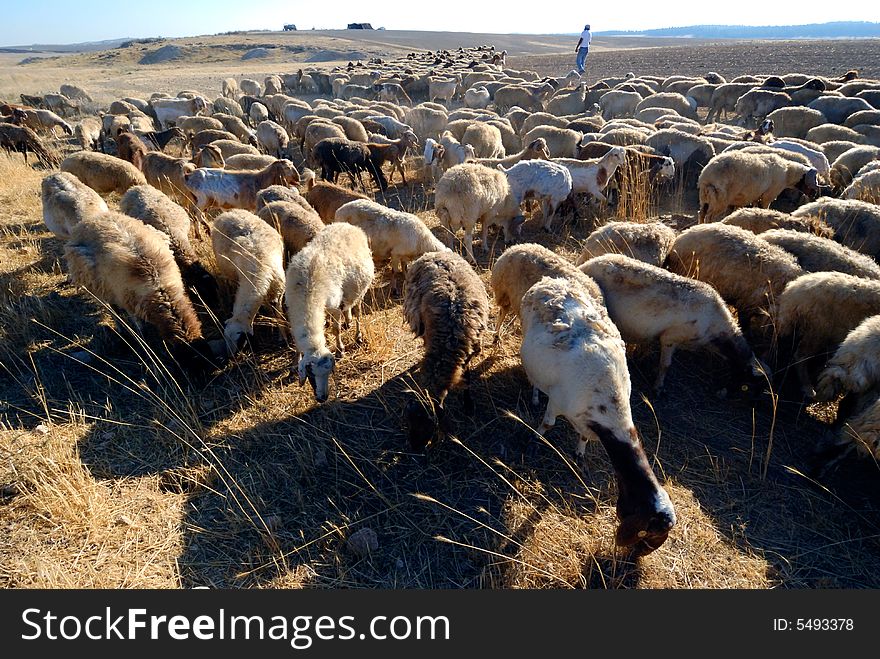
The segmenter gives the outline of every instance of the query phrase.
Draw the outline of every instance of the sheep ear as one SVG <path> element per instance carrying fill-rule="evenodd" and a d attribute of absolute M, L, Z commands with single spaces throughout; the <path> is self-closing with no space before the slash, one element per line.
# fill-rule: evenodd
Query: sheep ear
<path fill-rule="evenodd" d="M 600 188 L 604 186 L 608 180 L 608 173 L 605 167 L 603 166 L 598 168 L 596 179 L 597 183 Z"/>

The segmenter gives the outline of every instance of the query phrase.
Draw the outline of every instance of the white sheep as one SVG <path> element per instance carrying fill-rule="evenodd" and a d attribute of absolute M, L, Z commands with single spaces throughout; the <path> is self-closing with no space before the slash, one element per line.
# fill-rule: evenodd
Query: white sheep
<path fill-rule="evenodd" d="M 666 267 L 677 274 L 694 278 L 712 285 L 726 301 L 737 309 L 740 325 L 746 333 L 752 332 L 752 321 L 776 299 L 788 283 L 804 274 L 793 255 L 744 229 L 719 223 L 693 226 L 679 234 L 668 255 Z"/>
<path fill-rule="evenodd" d="M 583 456 L 587 440 L 599 437 L 614 467 L 618 483 L 617 513 L 620 523 L 616 532 L 617 545 L 636 545 L 640 553 L 651 551 L 663 544 L 676 521 L 675 511 L 670 499 L 653 474 L 632 419 L 630 404 L 631 384 L 627 367 L 625 346 L 617 329 L 608 317 L 602 304 L 575 282 L 563 279 L 544 278 L 528 290 L 522 301 L 523 342 L 520 350 L 523 366 L 531 384 L 548 396 L 548 405 L 538 432 L 543 435 L 554 425 L 558 416 L 564 416 L 574 427 L 579 437 L 577 453 Z"/>
<path fill-rule="evenodd" d="M 550 231 L 554 217 L 559 206 L 572 192 L 572 174 L 566 166 L 551 160 L 526 160 L 517 163 L 508 169 L 498 164 L 498 169 L 506 174 L 512 195 L 520 203 L 529 197 L 541 200 L 542 209 L 543 229 Z"/>
<path fill-rule="evenodd" d="M 552 161 L 565 167 L 569 172 L 572 178 L 572 193 L 588 193 L 594 198 L 603 202 L 608 201 L 603 192 L 620 166 L 625 162 L 626 156 L 625 148 L 618 146 L 612 148 L 600 158 L 585 160 L 566 158 L 559 158 Z"/>
<path fill-rule="evenodd" d="M 120 159 L 100 152 L 81 151 L 72 154 L 63 160 L 60 166 L 61 171 L 71 173 L 83 183 L 99 193 L 115 192 L 122 194 L 131 187 L 135 185 L 143 185 L 147 182 L 142 172 L 129 162 Z"/>
<path fill-rule="evenodd" d="M 834 233 L 834 239 L 844 245 L 876 259 L 880 258 L 880 207 L 868 202 L 849 199 L 837 199 L 830 197 L 823 197 L 813 202 L 800 207 L 791 214 L 798 218 L 814 217 L 831 227 Z"/>
<path fill-rule="evenodd" d="M 194 373 L 205 372 L 217 366 L 214 353 L 203 336 L 201 323 L 185 290 L 179 269 L 175 261 L 166 235 L 136 219 L 117 213 L 109 212 L 87 217 L 73 227 L 64 250 L 71 282 L 85 288 L 98 299 L 125 312 L 137 327 L 142 321 L 154 327 L 169 347 L 171 355 L 180 366 Z"/>
<path fill-rule="evenodd" d="M 230 171 L 222 169 L 203 168 L 184 174 L 184 181 L 186 188 L 193 197 L 198 208 L 204 210 L 212 206 L 223 208 L 241 208 L 253 211 L 256 207 L 256 195 L 261 189 L 274 185 L 293 185 L 299 183 L 299 173 L 290 161 L 278 160 L 262 170 L 254 171 Z"/>
<path fill-rule="evenodd" d="M 477 158 L 473 145 L 463 145 L 454 137 L 450 131 L 446 130 L 442 134 L 439 144 L 442 148 L 439 152 L 439 168 L 444 172 L 452 167 Z M 436 154 L 437 150 L 433 152 Z"/>
<path fill-rule="evenodd" d="M 505 156 L 505 150 L 500 129 L 496 126 L 483 122 L 476 122 L 467 127 L 461 139 L 461 143 L 465 146 L 469 145 L 473 147 L 476 158 L 501 158 Z"/>
<path fill-rule="evenodd" d="M 809 196 L 815 196 L 819 188 L 817 169 L 787 159 L 782 156 L 771 153 L 750 153 L 746 151 L 733 151 L 720 154 L 711 160 L 702 171 L 698 180 L 700 203 L 699 222 L 711 222 L 720 218 L 730 207 L 737 208 L 755 203 L 762 208 L 768 208 L 784 189 L 791 187 L 797 188 Z"/>
<path fill-rule="evenodd" d="M 46 176 L 41 183 L 42 208 L 44 223 L 57 237 L 66 240 L 70 235 L 71 229 L 85 217 L 108 211 L 108 206 L 101 196 L 70 173 L 61 172 Z"/>
<path fill-rule="evenodd" d="M 544 125 L 535 127 L 523 135 L 523 143 L 527 144 L 539 138 L 543 138 L 547 145 L 551 158 L 576 158 L 578 146 L 585 135 L 579 131 Z"/>
<path fill-rule="evenodd" d="M 875 169 L 858 175 L 844 190 L 842 196 L 846 199 L 854 199 L 869 202 L 876 204 L 880 203 L 880 170 Z"/>
<path fill-rule="evenodd" d="M 596 283 L 584 274 L 568 260 L 545 247 L 532 243 L 526 243 L 513 246 L 505 250 L 493 265 L 491 275 L 491 285 L 499 310 L 494 337 L 495 342 L 499 342 L 502 326 L 508 315 L 519 316 L 521 300 L 526 291 L 543 277 L 563 277 L 576 281 L 594 297 L 601 301 L 602 294 Z"/>
<path fill-rule="evenodd" d="M 327 349 L 324 331 L 325 319 L 328 312 L 333 316 L 336 328 L 336 345 L 339 355 L 344 351 L 341 333 L 343 317 L 348 324 L 352 317 L 352 308 L 356 307 L 357 340 L 362 340 L 360 323 L 362 301 L 374 278 L 374 265 L 366 234 L 360 228 L 344 223 L 335 223 L 327 226 L 300 251 L 291 258 L 287 268 L 285 300 L 292 334 L 300 356 L 297 369 L 300 385 L 309 379 L 318 402 L 327 401 L 329 377 L 335 368 L 335 356 Z"/>
<path fill-rule="evenodd" d="M 582 244 L 581 253 L 576 262 L 577 266 L 590 259 L 610 253 L 622 254 L 658 267 L 664 264 L 676 237 L 675 231 L 660 221 L 648 222 L 637 222 L 618 221 L 610 222 L 591 233 Z"/>
<path fill-rule="evenodd" d="M 283 266 L 283 243 L 280 234 L 257 216 L 245 210 L 238 209 L 222 213 L 214 220 L 211 241 L 216 263 L 223 277 L 238 284 L 232 314 L 224 325 L 224 336 L 229 354 L 233 354 L 239 350 L 248 337 L 253 335 L 253 323 L 260 306 L 266 303 L 278 311 L 285 288 L 285 274 Z"/>
<path fill-rule="evenodd" d="M 834 238 L 834 230 L 816 217 L 797 217 L 776 210 L 746 207 L 735 211 L 723 219 L 721 223 L 740 227 L 756 234 L 760 234 L 771 229 L 786 229 L 810 233 L 827 238 Z"/>
<path fill-rule="evenodd" d="M 464 94 L 464 102 L 467 108 L 486 109 L 491 101 L 491 95 L 485 86 L 476 86 L 468 89 Z"/>
<path fill-rule="evenodd" d="M 660 363 L 654 387 L 656 393 L 661 392 L 675 349 L 708 349 L 719 352 L 731 367 L 733 388 L 740 388 L 750 377 L 761 377 L 760 365 L 721 296 L 708 284 L 620 254 L 607 254 L 586 260 L 580 267 L 581 271 L 592 278 L 601 288 L 608 313 L 625 342 L 636 344 L 661 343 Z"/>
<path fill-rule="evenodd" d="M 855 328 L 848 333 L 818 377 L 816 388 L 816 398 L 820 401 L 832 401 L 842 394 L 862 394 L 876 389 L 880 382 L 880 315 L 873 315 L 866 318 Z"/>
<path fill-rule="evenodd" d="M 159 98 L 151 100 L 150 104 L 153 109 L 160 124 L 161 129 L 165 130 L 175 123 L 180 116 L 195 116 L 207 111 L 207 102 L 201 95 L 190 99 L 184 98 Z"/>
<path fill-rule="evenodd" d="M 272 155 L 279 159 L 288 157 L 288 151 L 289 137 L 287 131 L 280 125 L 272 121 L 267 120 L 260 123 L 257 127 L 257 140 L 259 144 L 267 154 Z"/>
<path fill-rule="evenodd" d="M 440 240 L 436 238 L 420 218 L 409 213 L 392 209 L 371 200 L 365 199 L 351 201 L 341 206 L 336 212 L 334 222 L 346 222 L 362 229 L 367 236 L 374 259 L 379 262 L 390 259 L 392 272 L 391 279 L 392 289 L 396 286 L 396 279 L 398 271 L 402 277 L 409 263 L 427 252 L 444 251 L 448 249 Z"/>
<path fill-rule="evenodd" d="M 804 275 L 790 282 L 779 296 L 773 314 L 776 329 L 780 340 L 797 338 L 797 345 L 794 351 L 793 362 L 805 397 L 812 398 L 814 393 L 811 387 L 811 360 L 822 358 L 836 349 L 844 340 L 849 332 L 870 316 L 880 314 L 880 281 L 836 272 L 816 272 Z"/>
<path fill-rule="evenodd" d="M 520 213 L 520 200 L 512 192 L 508 177 L 504 172 L 477 164 L 465 163 L 452 167 L 443 174 L 435 189 L 435 211 L 440 222 L 451 233 L 447 245 L 451 244 L 451 237 L 459 227 L 465 231 L 464 244 L 469 259 L 475 263 L 472 246 L 473 234 L 477 222 L 483 222 L 483 250 L 488 253 L 488 228 L 492 223 L 503 227 L 505 243 L 519 231 L 524 218 Z"/>
<path fill-rule="evenodd" d="M 793 254 L 802 268 L 807 272 L 834 271 L 871 279 L 880 280 L 880 267 L 874 259 L 849 248 L 827 237 L 820 237 L 809 233 L 785 229 L 771 229 L 760 234 L 760 237 L 770 243 L 778 246 Z"/>

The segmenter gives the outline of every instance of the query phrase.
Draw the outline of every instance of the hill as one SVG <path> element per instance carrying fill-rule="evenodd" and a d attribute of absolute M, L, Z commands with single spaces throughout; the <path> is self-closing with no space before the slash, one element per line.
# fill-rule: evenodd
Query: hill
<path fill-rule="evenodd" d="M 776 26 L 708 25 L 698 25 L 683 27 L 675 27 L 638 31 L 601 31 L 594 34 L 604 36 L 665 37 L 719 39 L 802 39 L 811 38 L 815 39 L 842 38 L 880 38 L 880 23 L 846 21 L 815 24 Z"/>

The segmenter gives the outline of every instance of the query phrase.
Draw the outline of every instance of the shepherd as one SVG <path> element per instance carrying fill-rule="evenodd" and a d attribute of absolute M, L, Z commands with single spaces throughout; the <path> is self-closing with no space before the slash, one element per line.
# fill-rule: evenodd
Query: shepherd
<path fill-rule="evenodd" d="M 585 62 L 588 54 L 591 41 L 591 29 L 589 24 L 586 24 L 577 44 L 576 49 L 577 56 L 576 59 L 576 67 L 579 73 L 583 75 L 585 68 Z"/>

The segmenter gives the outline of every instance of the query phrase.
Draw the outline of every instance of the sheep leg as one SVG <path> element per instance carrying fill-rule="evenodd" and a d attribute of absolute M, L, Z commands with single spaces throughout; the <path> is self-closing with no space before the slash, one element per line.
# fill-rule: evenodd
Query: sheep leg
<path fill-rule="evenodd" d="M 504 306 L 499 306 L 499 312 L 498 317 L 496 321 L 496 328 L 493 340 L 493 343 L 496 344 L 500 343 L 500 337 L 502 325 L 508 314 L 508 309 Z"/>
<path fill-rule="evenodd" d="M 488 236 L 489 224 L 488 218 L 483 217 L 485 218 L 481 218 L 482 227 L 481 240 L 482 247 L 484 253 L 488 253 L 489 249 L 488 244 Z"/>
<path fill-rule="evenodd" d="M 676 349 L 676 345 L 663 340 L 661 336 L 661 349 L 660 362 L 657 375 L 654 386 L 655 395 L 659 396 L 663 390 L 666 374 L 672 362 L 673 355 Z"/>
<path fill-rule="evenodd" d="M 356 334 L 355 339 L 357 344 L 360 345 L 363 343 L 364 339 L 361 326 L 362 307 L 363 303 L 362 301 L 357 302 L 355 319 L 356 327 Z"/>
<path fill-rule="evenodd" d="M 473 249 L 472 245 L 473 241 L 473 229 L 469 229 L 465 231 L 464 243 L 465 247 L 468 257 L 472 263 L 476 265 L 476 260 L 473 253 Z"/>
<path fill-rule="evenodd" d="M 391 275 L 390 282 L 392 294 L 399 294 L 400 281 L 397 275 L 399 268 L 401 276 L 400 279 L 402 279 L 403 269 L 398 257 L 392 255 L 391 260 Z"/>
<path fill-rule="evenodd" d="M 408 185 L 405 174 L 405 170 L 403 161 L 402 160 L 395 164 L 401 175 L 402 179 L 404 185 Z M 390 176 L 389 181 L 390 183 Z M 393 169 L 392 172 L 393 175 Z"/>
<path fill-rule="evenodd" d="M 342 339 L 342 321 L 343 315 L 341 311 L 337 309 L 333 309 L 331 313 L 335 330 L 336 338 L 336 353 L 338 358 L 344 355 L 344 347 Z"/>
<path fill-rule="evenodd" d="M 542 438 L 555 424 L 558 414 L 554 408 L 552 398 L 548 402 L 548 404 L 541 425 L 536 431 Z"/>
<path fill-rule="evenodd" d="M 537 407 L 540 402 L 539 394 L 541 393 L 537 387 L 533 387 L 531 403 L 533 407 Z"/>

